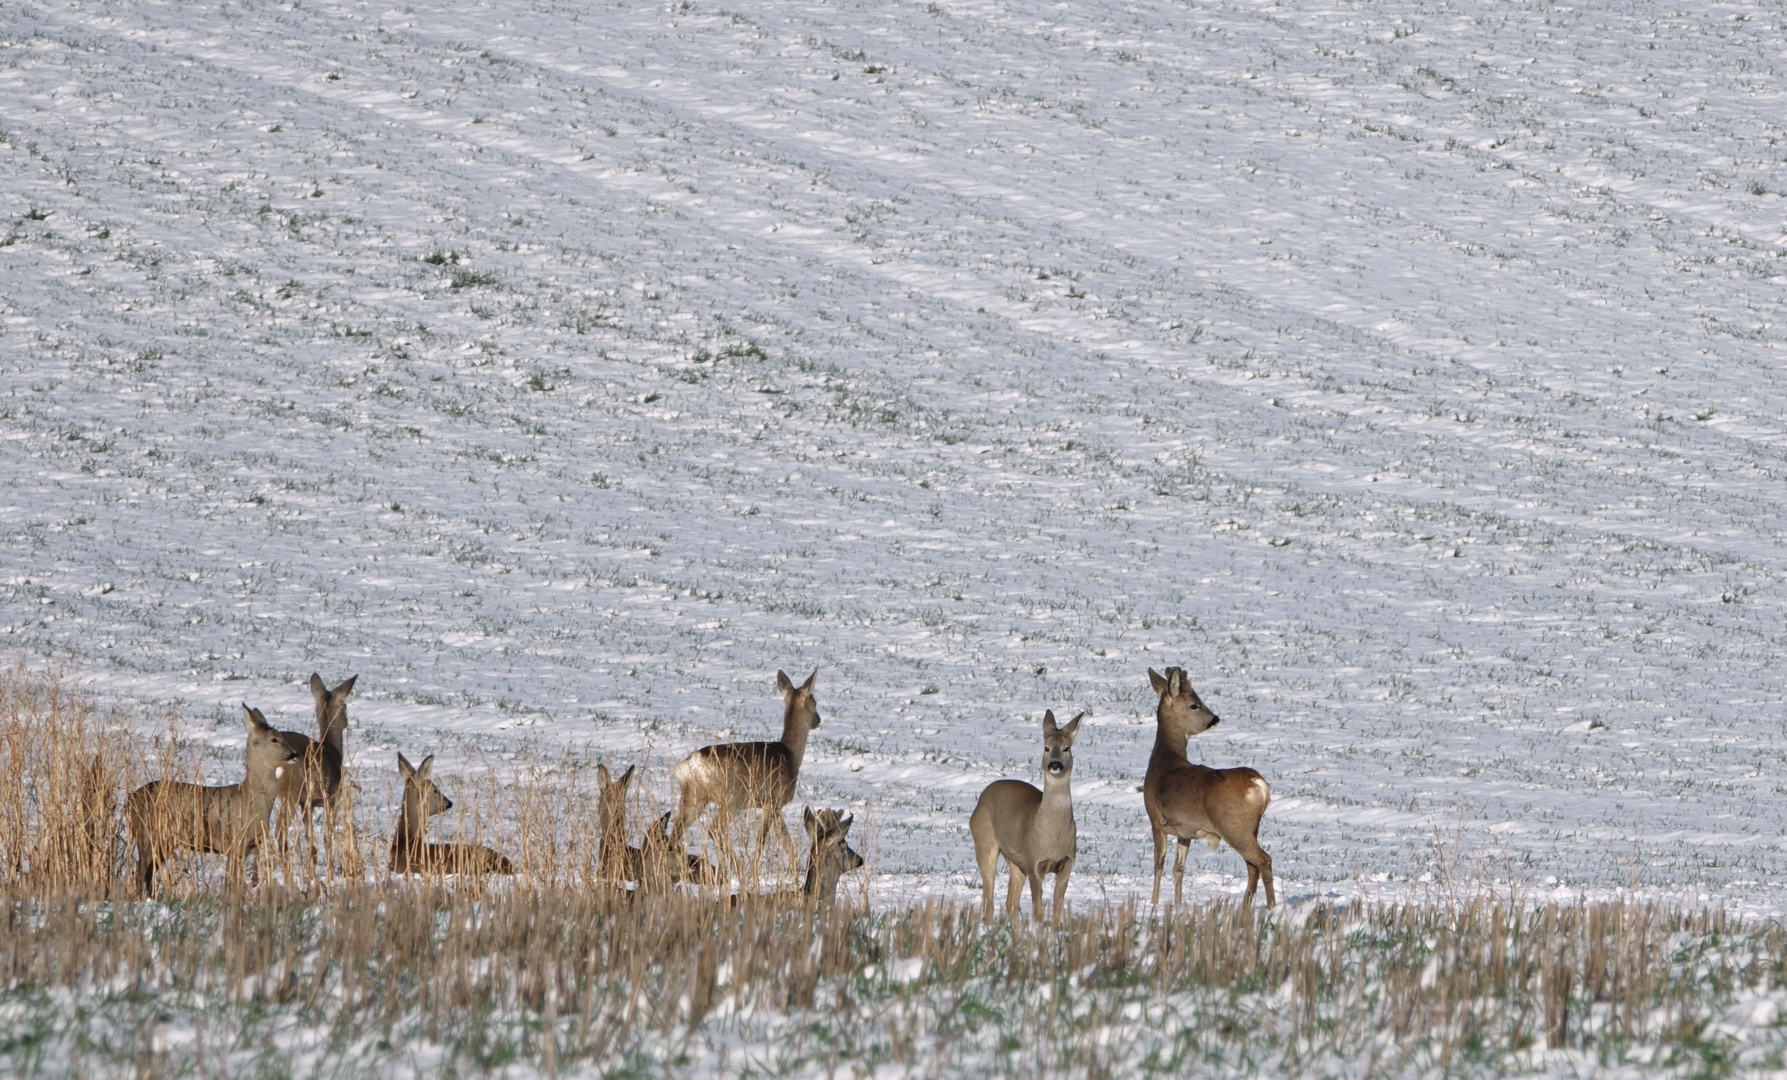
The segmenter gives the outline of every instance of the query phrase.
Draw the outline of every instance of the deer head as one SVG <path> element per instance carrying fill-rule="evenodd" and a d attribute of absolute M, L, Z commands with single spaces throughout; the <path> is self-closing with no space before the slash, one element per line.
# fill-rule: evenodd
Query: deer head
<path fill-rule="evenodd" d="M 1047 778 L 1053 780 L 1068 779 L 1073 767 L 1072 747 L 1084 712 L 1078 715 L 1064 727 L 1058 727 L 1052 710 L 1046 710 L 1043 722 L 1045 751 L 1044 756 L 1044 771 Z"/>
<path fill-rule="evenodd" d="M 1191 736 L 1202 732 L 1220 723 L 1220 718 L 1203 703 L 1181 668 L 1169 666 L 1164 676 L 1150 668 L 1148 672 L 1152 686 L 1160 697 L 1157 709 L 1157 720 L 1161 734 L 1182 743 Z"/>

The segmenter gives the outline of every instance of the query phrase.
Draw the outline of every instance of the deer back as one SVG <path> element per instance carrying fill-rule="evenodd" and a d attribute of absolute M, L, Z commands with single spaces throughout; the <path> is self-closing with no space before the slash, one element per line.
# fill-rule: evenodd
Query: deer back
<path fill-rule="evenodd" d="M 680 785 L 691 786 L 709 801 L 736 809 L 756 807 L 778 810 L 793 798 L 801 761 L 786 744 L 778 741 L 718 744 L 702 747 L 677 765 L 673 773 Z"/>

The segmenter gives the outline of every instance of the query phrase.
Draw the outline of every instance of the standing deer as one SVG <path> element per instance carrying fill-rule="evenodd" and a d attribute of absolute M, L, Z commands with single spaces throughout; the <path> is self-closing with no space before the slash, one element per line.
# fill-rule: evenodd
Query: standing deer
<path fill-rule="evenodd" d="M 1271 800 L 1270 786 L 1253 768 L 1214 769 L 1188 761 L 1186 750 L 1189 737 L 1215 726 L 1221 720 L 1197 697 L 1182 668 L 1168 667 L 1165 677 L 1149 668 L 1150 684 L 1160 696 L 1157 712 L 1157 735 L 1143 786 L 1144 803 L 1151 826 L 1154 846 L 1153 903 L 1158 904 L 1167 835 L 1179 840 L 1174 863 L 1174 904 L 1181 902 L 1184 864 L 1191 840 L 1209 840 L 1213 852 L 1224 840 L 1243 857 L 1248 869 L 1248 880 L 1243 903 L 1250 904 L 1263 877 L 1267 907 L 1276 905 L 1271 858 L 1257 842 L 1259 823 Z"/>
<path fill-rule="evenodd" d="M 785 702 L 782 738 L 778 741 L 719 744 L 701 747 L 676 765 L 673 772 L 679 786 L 680 799 L 670 836 L 680 846 L 686 829 L 712 806 L 717 807 L 716 827 L 709 835 L 728 836 L 733 815 L 751 808 L 763 810 L 756 851 L 760 854 L 773 824 L 791 866 L 798 868 L 798 856 L 782 816 L 782 808 L 792 800 L 810 730 L 821 725 L 814 695 L 817 670 L 798 687 L 780 670 L 776 679 Z"/>
<path fill-rule="evenodd" d="M 226 880 L 231 891 L 240 891 L 246 860 L 268 837 L 268 821 L 283 771 L 298 756 L 285 739 L 266 722 L 262 711 L 243 705 L 248 736 L 245 779 L 237 784 L 212 787 L 161 779 L 134 790 L 126 799 L 126 821 L 137 852 L 139 889 L 145 898 L 153 895 L 155 869 L 179 850 L 227 855 Z"/>
<path fill-rule="evenodd" d="M 1077 836 L 1071 801 L 1072 746 L 1084 712 L 1064 727 L 1058 727 L 1052 711 L 1046 711 L 1043 723 L 1045 785 L 1041 791 L 1023 780 L 997 780 L 982 791 L 969 822 L 983 885 L 983 918 L 992 921 L 997 860 L 1003 854 L 1010 868 L 1006 913 L 1015 918 L 1020 902 L 1020 883 L 1028 878 L 1033 902 L 1033 919 L 1042 919 L 1042 877 L 1055 873 L 1053 917 L 1058 922 L 1063 910 L 1064 896 L 1076 856 Z"/>
<path fill-rule="evenodd" d="M 389 868 L 392 873 L 514 875 L 514 867 L 506 857 L 484 845 L 454 843 L 431 843 L 424 840 L 427 817 L 453 809 L 453 803 L 439 790 L 430 777 L 434 756 L 429 754 L 419 766 L 412 766 L 399 752 L 398 765 L 405 782 L 403 801 L 390 849 Z"/>
<path fill-rule="evenodd" d="M 853 822 L 853 815 L 846 818 L 840 810 L 822 809 L 816 813 L 809 807 L 804 809 L 803 820 L 810 842 L 806 873 L 800 890 L 760 894 L 745 899 L 790 904 L 803 904 L 822 910 L 834 906 L 838 883 L 842 875 L 864 865 L 864 858 L 847 844 L 847 835 Z M 735 907 L 741 898 L 735 895 L 733 901 Z"/>
<path fill-rule="evenodd" d="M 358 676 L 351 676 L 332 690 L 328 689 L 318 674 L 312 673 L 308 684 L 315 700 L 318 738 L 314 740 L 299 732 L 286 731 L 280 733 L 299 755 L 297 765 L 285 770 L 279 785 L 280 807 L 277 830 L 282 852 L 288 842 L 289 826 L 295 816 L 303 815 L 307 850 L 314 861 L 313 809 L 323 807 L 325 842 L 330 842 L 336 825 L 337 795 L 342 779 L 347 721 L 346 700 L 353 689 Z"/>

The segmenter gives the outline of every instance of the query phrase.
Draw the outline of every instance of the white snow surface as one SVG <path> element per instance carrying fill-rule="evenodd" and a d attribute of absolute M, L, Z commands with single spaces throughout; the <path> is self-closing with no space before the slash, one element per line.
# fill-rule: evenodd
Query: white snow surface
<path fill-rule="evenodd" d="M 1154 729 L 1145 668 L 1182 664 L 1224 721 L 1192 744 L 1207 764 L 1256 766 L 1275 791 L 1262 833 L 1286 898 L 1407 893 L 1458 865 L 1558 898 L 1626 889 L 1781 911 L 1786 593 L 1787 18 L 1778 4 L 933 0 L 226 2 L 0 2 L 0 648 L 35 665 L 62 664 L 104 698 L 170 706 L 214 748 L 208 774 L 239 776 L 239 700 L 307 725 L 306 676 L 359 674 L 349 746 L 379 828 L 396 792 L 391 751 L 441 754 L 440 775 L 497 775 L 539 751 L 657 765 L 713 740 L 771 737 L 781 718 L 772 675 L 817 670 L 823 722 L 808 750 L 800 800 L 859 812 L 888 892 L 976 893 L 966 814 L 986 781 L 1038 775 L 1041 711 L 1091 712 L 1077 746 L 1078 898 L 1120 897 L 1148 885 L 1149 847 L 1138 791 Z M 1195 848 L 1191 892 L 1239 891 L 1240 859 Z"/>

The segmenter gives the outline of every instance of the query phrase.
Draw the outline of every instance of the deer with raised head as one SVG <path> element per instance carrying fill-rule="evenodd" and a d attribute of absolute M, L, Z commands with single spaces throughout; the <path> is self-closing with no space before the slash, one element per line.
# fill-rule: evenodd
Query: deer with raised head
<path fill-rule="evenodd" d="M 1174 904 L 1181 902 L 1184 864 L 1192 840 L 1209 840 L 1212 851 L 1225 841 L 1244 859 L 1249 873 L 1243 904 L 1250 904 L 1263 878 L 1267 907 L 1276 905 L 1271 858 L 1258 843 L 1259 823 L 1271 800 L 1271 788 L 1258 771 L 1247 767 L 1216 769 L 1189 762 L 1186 751 L 1189 738 L 1218 724 L 1221 720 L 1200 699 L 1181 668 L 1169 666 L 1164 676 L 1149 668 L 1151 685 L 1159 696 L 1156 739 L 1143 785 L 1144 803 L 1151 827 L 1154 846 L 1153 903 L 1158 903 L 1168 835 L 1178 840 L 1174 866 Z"/>
<path fill-rule="evenodd" d="M 318 807 L 325 809 L 324 835 L 327 843 L 333 835 L 345 755 L 345 733 L 348 721 L 346 703 L 358 677 L 352 676 L 330 690 L 316 672 L 308 680 L 314 698 L 318 735 L 314 740 L 301 732 L 285 731 L 280 733 L 299 755 L 294 765 L 285 769 L 279 784 L 280 809 L 277 830 L 282 852 L 288 843 L 290 822 L 302 814 L 307 848 L 314 861 L 315 849 L 312 812 Z"/>
<path fill-rule="evenodd" d="M 1060 728 L 1051 710 L 1046 712 L 1043 720 L 1044 762 L 1044 787 L 1041 791 L 1025 781 L 1005 779 L 993 782 L 981 793 L 969 822 L 983 887 L 983 918 L 992 921 L 997 861 L 1003 855 L 1010 869 L 1006 909 L 1007 917 L 1015 917 L 1019 908 L 1021 882 L 1028 879 L 1033 903 L 1033 920 L 1043 918 L 1042 881 L 1045 874 L 1055 874 L 1053 917 L 1057 922 L 1063 911 L 1064 896 L 1076 856 L 1077 834 L 1071 799 L 1072 747 L 1084 712 Z"/>
<path fill-rule="evenodd" d="M 431 843 L 424 839 L 427 820 L 430 816 L 452 810 L 453 804 L 430 779 L 434 755 L 427 756 L 419 766 L 412 766 L 400 752 L 397 763 L 405 784 L 402 806 L 392 840 L 388 865 L 391 872 L 424 874 L 513 875 L 514 867 L 505 856 L 484 845 L 458 843 Z"/>
<path fill-rule="evenodd" d="M 226 881 L 232 892 L 241 889 L 246 861 L 269 837 L 268 823 L 282 773 L 298 756 L 286 740 L 267 723 L 261 711 L 243 704 L 248 735 L 245 778 L 235 785 L 209 786 L 166 780 L 153 781 L 128 794 L 125 806 L 127 825 L 137 852 L 137 882 L 143 897 L 152 897 L 156 869 L 179 850 L 227 855 Z"/>
<path fill-rule="evenodd" d="M 748 895 L 744 899 L 751 902 L 766 901 L 783 904 L 804 904 L 822 910 L 833 907 L 839 882 L 843 875 L 864 865 L 864 858 L 847 844 L 847 835 L 853 823 L 853 815 L 846 817 L 841 810 L 823 809 L 815 813 L 809 806 L 803 813 L 803 822 L 810 840 L 806 872 L 800 890 Z M 735 906 L 740 900 L 739 896 L 733 896 Z"/>
<path fill-rule="evenodd" d="M 733 816 L 749 809 L 761 809 L 763 816 L 758 832 L 757 851 L 760 855 L 773 824 L 791 867 L 798 868 L 798 856 L 781 811 L 793 798 L 810 730 L 820 726 L 820 716 L 813 696 L 817 671 L 797 687 L 783 671 L 777 671 L 777 683 L 785 703 L 782 737 L 778 741 L 719 744 L 701 747 L 676 765 L 673 772 L 679 786 L 679 802 L 670 836 L 679 846 L 688 827 L 711 807 L 717 807 L 716 826 L 709 835 L 727 837 Z"/>

